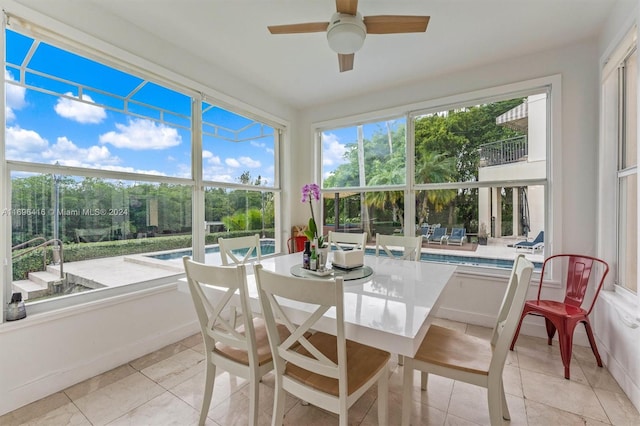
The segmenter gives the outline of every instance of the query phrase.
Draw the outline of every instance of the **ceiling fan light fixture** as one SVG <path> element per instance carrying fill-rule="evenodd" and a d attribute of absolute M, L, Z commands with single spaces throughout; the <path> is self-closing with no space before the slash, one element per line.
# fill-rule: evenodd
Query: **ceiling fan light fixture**
<path fill-rule="evenodd" d="M 327 38 L 329 46 L 333 51 L 339 54 L 353 54 L 361 48 L 364 42 L 366 35 L 366 27 L 360 14 L 352 15 L 337 13 L 333 15 L 327 30 Z"/>

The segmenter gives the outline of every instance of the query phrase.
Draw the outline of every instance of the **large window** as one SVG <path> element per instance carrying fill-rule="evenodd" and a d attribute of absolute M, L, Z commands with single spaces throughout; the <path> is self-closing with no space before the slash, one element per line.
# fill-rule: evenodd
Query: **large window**
<path fill-rule="evenodd" d="M 612 54 L 603 71 L 602 89 L 604 128 L 604 143 L 609 151 L 617 152 L 617 156 L 610 160 L 616 164 L 615 173 L 617 184 L 617 230 L 616 235 L 617 256 L 616 283 L 633 292 L 637 292 L 637 182 L 637 69 L 636 29 L 634 28 L 623 40 Z M 615 151 L 611 149 L 612 145 L 618 147 Z"/>
<path fill-rule="evenodd" d="M 82 54 L 64 49 L 51 39 L 41 41 L 37 27 L 33 33 L 18 27 L 6 30 L 6 122 L 4 151 L 10 182 L 3 182 L 2 193 L 11 193 L 10 204 L 2 206 L 2 215 L 9 220 L 12 265 L 12 282 L 6 283 L 5 296 L 19 290 L 28 303 L 79 293 L 86 294 L 130 285 L 141 287 L 173 280 L 183 271 L 179 261 L 185 253 L 199 260 L 217 262 L 208 254 L 216 251 L 218 238 L 259 233 L 264 242 L 266 254 L 278 247 L 276 201 L 279 194 L 277 153 L 282 129 L 251 114 L 235 112 L 218 105 L 214 99 L 178 84 L 145 75 L 145 71 L 104 57 L 88 50 Z"/>
<path fill-rule="evenodd" d="M 485 102 L 459 103 L 416 111 L 407 111 L 404 119 L 396 118 L 344 127 L 321 129 L 324 206 L 324 224 L 326 228 L 350 232 L 367 232 L 372 243 L 376 233 L 411 235 L 423 234 L 423 252 L 443 252 L 441 257 L 422 256 L 428 260 L 459 261 L 453 257 L 467 257 L 462 263 L 509 267 L 509 262 L 494 262 L 495 259 L 512 260 L 516 254 L 523 253 L 540 262 L 545 254 L 544 241 L 531 248 L 520 249 L 516 246 L 521 242 L 532 243 L 538 234 L 545 238 L 548 204 L 547 196 L 548 106 L 550 87 L 544 87 L 521 92 L 517 95 L 496 96 Z M 467 236 L 462 246 L 448 247 L 444 238 L 441 245 L 426 242 L 436 228 L 445 228 L 447 236 L 456 228 L 463 228 Z M 478 258 L 493 259 L 480 262 Z"/>

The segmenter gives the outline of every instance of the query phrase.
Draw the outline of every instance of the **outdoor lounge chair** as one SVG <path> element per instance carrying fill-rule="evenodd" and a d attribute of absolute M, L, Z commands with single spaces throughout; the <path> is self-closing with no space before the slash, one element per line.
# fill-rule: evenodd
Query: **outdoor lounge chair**
<path fill-rule="evenodd" d="M 427 238 L 427 243 L 429 244 L 434 243 L 441 244 L 448 239 L 446 234 L 447 228 L 445 227 L 439 227 L 434 229 L 431 235 Z"/>
<path fill-rule="evenodd" d="M 453 228 L 450 236 L 446 239 L 447 245 L 453 244 L 462 246 L 465 238 L 466 238 L 466 229 L 464 228 Z"/>
<path fill-rule="evenodd" d="M 544 231 L 541 231 L 533 241 L 522 241 L 514 244 L 514 248 L 519 249 L 530 250 L 533 254 L 538 250 L 542 250 L 544 246 Z"/>

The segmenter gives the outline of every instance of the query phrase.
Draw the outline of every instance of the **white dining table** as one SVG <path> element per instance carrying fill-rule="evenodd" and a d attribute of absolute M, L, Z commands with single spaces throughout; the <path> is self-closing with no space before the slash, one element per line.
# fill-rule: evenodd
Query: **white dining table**
<path fill-rule="evenodd" d="M 442 300 L 443 291 L 456 270 L 456 265 L 420 261 L 418 262 L 379 256 L 364 255 L 364 265 L 372 269 L 373 273 L 366 278 L 344 281 L 344 303 L 345 333 L 347 338 L 397 354 L 412 357 L 417 350 L 429 327 Z M 267 270 L 290 277 L 292 268 L 302 262 L 302 253 L 294 253 L 286 255 L 263 258 L 260 263 Z M 320 331 L 335 332 L 335 311 L 329 310 L 314 328 Z M 294 322 L 297 316 L 301 318 L 312 309 L 308 305 L 292 302 L 288 306 L 290 316 Z M 259 310 L 258 296 L 254 276 L 249 276 L 248 281 L 249 293 L 253 309 Z M 309 278 L 332 279 L 332 274 L 325 277 L 313 276 Z M 330 252 L 327 266 L 331 266 L 332 254 Z M 249 275 L 253 274 L 253 267 L 248 267 Z"/>

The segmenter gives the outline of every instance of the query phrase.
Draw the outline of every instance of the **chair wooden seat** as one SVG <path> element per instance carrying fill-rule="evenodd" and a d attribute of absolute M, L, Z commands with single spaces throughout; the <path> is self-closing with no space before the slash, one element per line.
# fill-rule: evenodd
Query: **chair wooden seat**
<path fill-rule="evenodd" d="M 390 353 L 362 344 L 348 340 L 346 344 L 347 362 L 347 391 L 348 395 L 352 394 L 375 376 L 386 364 L 390 358 Z M 285 375 L 316 389 L 335 396 L 339 395 L 338 380 L 303 369 L 289 362 L 285 369 Z M 307 340 L 333 362 L 338 363 L 336 336 L 320 332 L 316 332 Z M 309 356 L 309 352 L 300 345 L 296 352 Z M 350 359 L 357 359 L 359 362 L 349 362 Z"/>
<path fill-rule="evenodd" d="M 482 387 L 487 389 L 487 401 L 491 426 L 502 426 L 503 419 L 509 420 L 510 416 L 507 404 L 502 377 L 509 344 L 513 337 L 529 286 L 533 264 L 520 254 L 515 260 L 490 340 L 486 340 L 431 324 L 414 358 L 405 357 L 403 377 L 402 425 L 406 426 L 410 423 L 413 387 L 413 370 L 421 371 L 422 389 L 426 391 L 428 374 L 434 374 Z"/>
<path fill-rule="evenodd" d="M 373 386 L 377 384 L 378 424 L 388 425 L 388 403 L 389 353 L 345 338 L 343 277 L 339 276 L 329 280 L 286 276 L 265 270 L 259 263 L 255 268 L 257 286 L 263 314 L 265 319 L 275 367 L 275 393 L 272 426 L 282 425 L 284 420 L 285 397 L 288 393 L 318 407 L 338 414 L 340 426 L 348 426 L 348 410 Z M 318 332 L 308 335 L 330 309 L 335 316 L 335 321 L 323 329 L 329 333 Z M 292 301 L 305 303 L 307 307 L 304 312 L 290 311 L 286 306 Z M 285 324 L 291 335 L 283 340 L 275 328 L 275 324 Z"/>
<path fill-rule="evenodd" d="M 245 265 L 229 266 L 215 266 L 196 262 L 185 256 L 183 262 L 189 288 L 200 325 L 205 347 L 206 364 L 204 392 L 198 425 L 205 425 L 210 406 L 216 378 L 216 368 L 220 367 L 231 374 L 248 379 L 249 383 L 249 412 L 248 423 L 254 425 L 258 425 L 259 382 L 263 376 L 272 370 L 274 366 L 267 335 L 265 321 L 259 318 L 254 318 L 249 303 Z M 216 300 L 208 298 L 202 286 L 214 286 L 225 290 L 224 295 Z M 289 335 L 287 328 L 274 327 L 277 332 Z M 237 325 L 238 319 L 243 322 Z M 235 300 L 239 301 L 238 307 Z"/>
<path fill-rule="evenodd" d="M 255 348 L 257 353 L 258 365 L 262 366 L 266 364 L 272 362 L 272 356 L 269 344 L 265 321 L 261 318 L 254 318 L 253 321 L 256 346 Z M 248 352 L 240 348 L 219 342 L 216 342 L 214 351 L 234 361 L 249 366 L 249 361 Z M 284 325 L 278 325 L 277 327 L 282 339 L 288 337 L 290 333 Z M 244 336 L 246 328 L 242 325 L 235 330 Z"/>
<path fill-rule="evenodd" d="M 493 352 L 491 342 L 462 332 L 432 324 L 413 359 L 444 367 L 477 374 L 488 375 Z"/>

